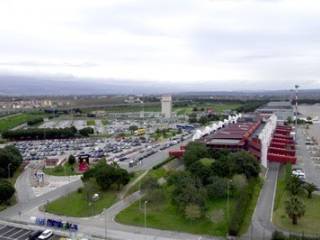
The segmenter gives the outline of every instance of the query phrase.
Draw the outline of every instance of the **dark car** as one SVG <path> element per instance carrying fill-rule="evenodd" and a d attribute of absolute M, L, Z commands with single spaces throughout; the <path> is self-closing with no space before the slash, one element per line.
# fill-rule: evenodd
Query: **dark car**
<path fill-rule="evenodd" d="M 42 231 L 40 230 L 33 232 L 29 235 L 27 239 L 30 240 L 36 240 L 38 237 L 39 236 L 41 235 Z"/>

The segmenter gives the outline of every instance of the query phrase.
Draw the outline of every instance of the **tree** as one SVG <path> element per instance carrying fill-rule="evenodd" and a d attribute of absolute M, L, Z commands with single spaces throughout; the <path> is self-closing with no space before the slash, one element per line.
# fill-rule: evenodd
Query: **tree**
<path fill-rule="evenodd" d="M 150 192 L 158 188 L 159 188 L 159 186 L 158 182 L 156 178 L 151 176 L 147 176 L 142 182 L 141 185 L 141 190 L 144 192 Z"/>
<path fill-rule="evenodd" d="M 232 163 L 232 167 L 235 169 L 232 169 L 234 174 L 236 173 L 239 174 L 245 174 L 248 179 L 258 177 L 258 176 L 260 172 L 260 166 L 257 160 L 253 155 L 248 152 L 244 151 L 239 151 L 241 152 L 232 153 L 228 155 L 229 161 L 233 162 Z"/>
<path fill-rule="evenodd" d="M 74 156 L 72 155 L 70 155 L 68 159 L 69 166 L 70 165 L 74 165 L 76 160 Z"/>
<path fill-rule="evenodd" d="M 187 167 L 191 165 L 193 163 L 200 160 L 202 158 L 210 157 L 208 156 L 210 155 L 208 149 L 205 144 L 198 142 L 190 142 L 186 147 L 186 149 L 184 155 L 184 161 Z"/>
<path fill-rule="evenodd" d="M 209 121 L 208 117 L 206 116 L 201 116 L 199 120 L 199 123 L 202 125 L 206 125 Z"/>
<path fill-rule="evenodd" d="M 201 218 L 202 214 L 201 209 L 197 204 L 188 204 L 185 208 L 185 217 L 190 220 L 195 220 Z"/>
<path fill-rule="evenodd" d="M 170 176 L 168 180 L 168 184 L 173 189 L 171 193 L 173 203 L 183 212 L 185 208 L 188 204 L 196 204 L 200 207 L 202 211 L 205 209 L 205 204 L 207 196 L 206 190 L 198 179 L 193 177 L 190 173 L 186 172 L 182 172 L 180 173 L 176 173 Z"/>
<path fill-rule="evenodd" d="M 290 192 L 292 196 L 293 195 L 298 195 L 303 189 L 303 183 L 301 179 L 297 176 L 293 175 L 291 175 L 288 180 L 286 186 L 286 190 Z"/>
<path fill-rule="evenodd" d="M 94 133 L 94 129 L 90 127 L 86 127 L 84 128 L 79 130 L 79 132 L 82 136 L 87 137 L 91 134 L 92 134 Z"/>
<path fill-rule="evenodd" d="M 15 189 L 9 181 L 2 179 L 0 181 L 0 204 L 4 203 L 11 199 L 15 191 Z"/>
<path fill-rule="evenodd" d="M 138 126 L 134 125 L 130 125 L 132 126 L 129 126 L 129 130 L 131 133 L 132 135 L 134 132 L 134 131 L 138 130 Z"/>
<path fill-rule="evenodd" d="M 210 177 L 211 183 L 206 186 L 207 192 L 209 197 L 212 198 L 221 198 L 226 197 L 228 189 L 228 180 L 220 177 L 214 176 Z"/>
<path fill-rule="evenodd" d="M 199 178 L 204 185 L 208 184 L 208 179 L 212 174 L 212 172 L 210 166 L 208 166 L 204 165 L 201 161 L 197 161 L 193 163 L 187 169 L 195 176 Z"/>
<path fill-rule="evenodd" d="M 248 185 L 248 182 L 245 175 L 241 174 L 237 174 L 232 177 L 232 185 L 235 190 L 235 191 L 239 193 L 242 189 Z"/>
<path fill-rule="evenodd" d="M 317 186 L 315 184 L 311 183 L 305 183 L 304 185 L 303 183 L 303 188 L 306 190 L 308 194 L 308 198 L 312 199 L 310 198 L 312 198 L 312 193 L 317 190 Z"/>
<path fill-rule="evenodd" d="M 22 157 L 20 153 L 16 147 L 12 145 L 10 145 L 3 148 L 0 148 L 0 178 L 6 178 L 9 176 L 8 167 L 10 168 L 10 176 L 12 176 L 22 162 Z"/>
<path fill-rule="evenodd" d="M 297 223 L 298 225 L 298 219 L 302 217 L 305 213 L 305 206 L 302 201 L 300 201 L 298 197 L 293 195 L 285 203 L 285 209 L 287 214 L 292 221 L 292 224 L 296 225 Z"/>

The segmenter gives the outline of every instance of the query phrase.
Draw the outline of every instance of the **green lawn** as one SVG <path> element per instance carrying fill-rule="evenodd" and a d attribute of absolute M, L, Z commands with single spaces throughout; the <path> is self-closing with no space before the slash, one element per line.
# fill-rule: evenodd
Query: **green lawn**
<path fill-rule="evenodd" d="M 215 112 L 222 112 L 226 110 L 233 110 L 237 108 L 243 104 L 233 102 L 235 103 L 229 102 L 231 103 L 213 103 L 191 104 L 185 107 L 174 107 L 173 109 L 176 113 L 178 115 L 188 114 L 192 113 L 193 108 L 196 107 L 197 109 L 206 108 L 213 108 L 211 109 Z"/>
<path fill-rule="evenodd" d="M 96 124 L 95 120 L 87 120 L 87 126 L 95 126 Z"/>
<path fill-rule="evenodd" d="M 299 219 L 297 225 L 293 225 L 290 220 L 285 211 L 285 201 L 289 198 L 289 193 L 285 189 L 286 181 L 285 183 L 286 173 L 286 169 L 282 168 L 278 179 L 277 188 L 273 218 L 273 223 L 279 227 L 288 231 L 298 233 L 313 234 L 320 235 L 320 196 L 314 194 L 312 199 L 308 199 L 305 194 L 302 194 L 301 198 L 304 203 L 306 207 L 305 211 L 305 215 Z"/>
<path fill-rule="evenodd" d="M 41 113 L 22 113 L 20 114 L 13 115 L 5 117 L 4 117 L 0 119 L 0 133 L 7 130 L 11 129 L 25 123 L 30 120 L 37 118 L 44 115 Z"/>
<path fill-rule="evenodd" d="M 158 204 L 154 206 L 150 203 L 147 206 L 147 227 L 155 228 L 165 230 L 171 230 L 191 233 L 196 234 L 202 234 L 218 236 L 225 236 L 227 231 L 226 204 L 226 200 L 211 200 L 208 204 L 208 210 L 204 218 L 194 221 L 186 220 L 182 214 L 176 209 L 167 196 L 167 200 L 161 205 Z M 144 226 L 144 218 L 143 209 L 139 210 L 139 200 L 120 213 L 116 216 L 116 221 L 125 224 L 129 225 Z M 230 205 L 232 208 L 234 204 L 234 200 L 230 200 Z"/>
<path fill-rule="evenodd" d="M 208 167 L 211 166 L 214 161 L 214 159 L 208 158 L 204 158 L 200 160 L 200 161 L 203 165 Z"/>
<path fill-rule="evenodd" d="M 46 211 L 54 214 L 67 216 L 74 217 L 84 217 L 93 216 L 98 214 L 102 212 L 104 208 L 108 208 L 115 203 L 117 199 L 117 195 L 115 191 L 99 192 L 100 199 L 90 205 L 87 200 L 86 194 L 83 192 L 80 193 L 76 191 L 54 201 L 46 205 Z"/>
<path fill-rule="evenodd" d="M 76 175 L 79 173 L 76 173 L 74 169 L 78 168 L 77 167 L 76 164 L 73 166 L 67 163 L 62 166 L 58 166 L 53 168 L 45 168 L 43 169 L 44 173 L 48 175 L 59 176 L 67 176 Z"/>

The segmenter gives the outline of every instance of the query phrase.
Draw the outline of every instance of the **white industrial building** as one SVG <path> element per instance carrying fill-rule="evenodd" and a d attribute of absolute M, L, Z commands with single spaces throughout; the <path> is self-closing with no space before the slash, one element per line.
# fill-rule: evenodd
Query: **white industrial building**
<path fill-rule="evenodd" d="M 163 116 L 163 117 L 167 118 L 171 118 L 172 116 L 172 97 L 170 96 L 162 96 L 161 101 L 161 113 Z"/>

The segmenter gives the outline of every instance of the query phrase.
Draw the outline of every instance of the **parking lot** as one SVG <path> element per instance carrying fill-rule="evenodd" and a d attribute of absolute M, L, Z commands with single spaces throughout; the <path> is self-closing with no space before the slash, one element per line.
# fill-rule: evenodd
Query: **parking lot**
<path fill-rule="evenodd" d="M 5 225 L 0 225 L 0 239 L 3 240 L 26 240 L 31 233 L 35 231 L 32 230 L 29 230 L 16 227 L 9 226 Z M 57 240 L 61 238 L 57 236 L 53 236 L 50 240 Z"/>

